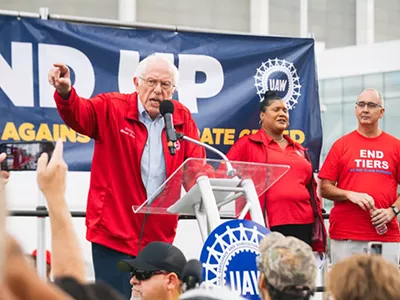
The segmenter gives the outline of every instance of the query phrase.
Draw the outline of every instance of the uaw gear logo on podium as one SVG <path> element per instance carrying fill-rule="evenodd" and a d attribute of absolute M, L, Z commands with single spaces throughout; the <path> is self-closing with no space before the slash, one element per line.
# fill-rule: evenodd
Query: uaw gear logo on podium
<path fill-rule="evenodd" d="M 156 192 L 141 205 L 132 207 L 135 213 L 188 215 L 196 217 L 202 238 L 205 243 L 201 255 L 204 278 L 209 283 L 217 285 L 227 285 L 249 299 L 259 299 L 257 285 L 258 276 L 255 259 L 259 252 L 258 245 L 263 236 L 269 232 L 264 226 L 264 218 L 258 198 L 263 193 L 289 170 L 290 166 L 229 161 L 223 153 L 212 147 L 176 132 L 176 138 L 187 142 L 191 142 L 202 146 L 220 155 L 222 160 L 189 158 L 165 181 Z M 229 217 L 233 219 L 239 219 L 221 223 L 221 217 Z M 253 221 L 242 220 L 249 212 Z M 186 190 L 182 194 L 182 187 Z"/>
<path fill-rule="evenodd" d="M 298 102 L 298 100 L 301 95 L 301 88 L 300 79 L 297 74 L 297 71 L 293 63 L 286 60 L 282 60 L 275 58 L 262 63 L 260 67 L 258 68 L 255 77 L 255 86 L 261 102 L 266 91 L 275 91 L 286 103 L 289 110 L 293 110 Z"/>
<path fill-rule="evenodd" d="M 218 286 L 228 286 L 242 296 L 251 299 L 259 299 L 258 292 L 258 282 L 259 272 L 257 271 L 256 258 L 259 254 L 259 245 L 263 237 L 271 231 L 255 222 L 247 220 L 232 220 L 222 224 L 213 231 L 207 239 L 203 247 L 200 259 L 203 265 L 203 277 L 205 281 Z"/>

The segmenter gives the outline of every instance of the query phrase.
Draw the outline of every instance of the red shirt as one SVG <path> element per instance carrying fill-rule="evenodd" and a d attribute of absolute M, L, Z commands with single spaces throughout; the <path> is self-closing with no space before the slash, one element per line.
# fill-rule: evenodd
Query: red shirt
<path fill-rule="evenodd" d="M 90 99 L 80 98 L 73 88 L 69 99 L 64 101 L 56 91 L 54 96 L 59 113 L 65 123 L 79 133 L 89 136 L 95 140 L 94 152 L 91 169 L 91 176 L 87 207 L 86 223 L 88 240 L 103 245 L 120 252 L 136 256 L 145 214 L 134 214 L 131 206 L 140 206 L 146 199 L 146 191 L 141 176 L 141 158 L 147 139 L 147 128 L 138 120 L 137 93 L 129 94 L 111 93 L 98 95 Z M 172 243 L 175 237 L 178 218 L 174 215 L 157 215 L 151 214 L 146 219 L 141 242 L 141 248 L 153 241 L 161 241 Z M 167 178 L 181 165 L 186 158 L 194 157 L 205 158 L 205 150 L 201 147 L 185 141 L 180 141 L 174 157 L 169 154 L 165 129 L 162 134 Z M 175 129 L 192 138 L 199 140 L 197 127 L 188 109 L 180 103 L 173 100 L 174 106 L 173 116 Z M 181 190 L 180 187 L 170 194 L 170 198 L 179 199 Z"/>
<path fill-rule="evenodd" d="M 369 194 L 374 200 L 376 208 L 388 208 L 395 202 L 398 196 L 397 190 L 400 179 L 400 140 L 384 132 L 376 138 L 368 138 L 361 135 L 356 130 L 339 139 L 334 143 L 319 173 L 320 178 L 337 182 L 337 188 Z M 330 227 L 329 232 L 332 239 L 340 240 L 344 239 L 370 241 L 395 242 L 400 242 L 400 234 L 398 222 L 396 217 L 387 225 L 388 229 L 387 233 L 382 235 L 377 234 L 371 220 L 370 214 L 362 209 L 357 205 L 349 201 L 335 201 L 330 214 Z"/>
<path fill-rule="evenodd" d="M 265 196 L 263 195 L 259 198 L 262 210 L 266 198 L 266 208 L 270 227 L 281 225 L 296 224 L 310 224 L 314 222 L 314 218 L 310 198 L 310 194 L 306 186 L 310 182 L 312 175 L 312 165 L 307 160 L 304 155 L 305 149 L 299 144 L 294 142 L 287 136 L 284 137 L 289 143 L 283 151 L 278 144 L 266 134 L 264 130 L 259 130 L 257 133 L 245 136 L 240 139 L 232 146 L 227 155 L 230 160 L 251 162 L 290 165 L 289 171 L 284 175 L 266 191 Z"/>

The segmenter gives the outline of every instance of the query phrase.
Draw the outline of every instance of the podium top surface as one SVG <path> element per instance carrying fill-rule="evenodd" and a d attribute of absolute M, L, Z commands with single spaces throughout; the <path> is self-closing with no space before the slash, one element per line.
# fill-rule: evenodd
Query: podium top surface
<path fill-rule="evenodd" d="M 191 158 L 184 161 L 180 167 L 142 204 L 132 207 L 134 213 L 194 215 L 193 205 L 197 203 L 201 202 L 201 190 L 197 182 L 207 176 L 213 189 L 214 196 L 220 209 L 221 216 L 232 217 L 237 217 L 238 208 L 242 207 L 246 204 L 246 200 L 243 194 L 238 196 L 230 205 L 223 205 L 229 197 L 232 197 L 236 193 L 241 193 L 242 185 L 245 181 L 252 180 L 258 196 L 261 196 L 269 188 L 283 176 L 287 173 L 290 167 L 286 165 L 253 163 L 249 162 L 231 161 L 228 163 L 222 160 Z M 181 207 L 183 202 L 185 207 Z"/>

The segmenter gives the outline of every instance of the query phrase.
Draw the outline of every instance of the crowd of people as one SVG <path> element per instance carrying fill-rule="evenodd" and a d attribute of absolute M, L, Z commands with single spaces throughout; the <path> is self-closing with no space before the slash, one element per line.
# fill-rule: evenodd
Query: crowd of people
<path fill-rule="evenodd" d="M 173 157 L 169 154 L 164 120 L 159 111 L 160 102 L 172 98 L 179 82 L 179 72 L 174 65 L 162 56 L 151 55 L 139 63 L 132 82 L 137 91 L 131 94 L 111 93 L 98 95 L 90 99 L 81 98 L 71 84 L 69 68 L 63 64 L 55 64 L 49 75 L 49 83 L 55 87 L 54 98 L 60 115 L 67 125 L 95 141 L 86 216 L 87 240 L 91 242 L 96 283 L 86 283 L 83 260 L 65 200 L 65 178 L 68 168 L 63 158 L 63 145 L 59 140 L 49 162 L 46 153 L 39 158 L 37 169 L 37 182 L 47 201 L 51 226 L 52 248 L 52 281 L 48 284 L 39 280 L 25 258 L 19 244 L 8 235 L 4 252 L 4 277 L 0 276 L 0 298 L 9 299 L 146 299 L 233 299 L 240 297 L 227 290 L 201 288 L 183 293 L 182 271 L 187 261 L 182 251 L 172 245 L 177 227 L 177 217 L 169 215 L 131 214 L 131 207 L 142 204 L 187 158 L 205 158 L 204 148 L 191 143 L 181 142 Z M 397 193 L 400 176 L 400 140 L 380 130 L 379 123 L 385 112 L 383 96 L 375 89 L 366 89 L 355 100 L 355 115 L 358 121 L 358 128 L 334 143 L 318 175 L 320 183 L 316 181 L 307 149 L 290 139 L 284 132 L 289 126 L 289 114 L 285 101 L 272 91 L 267 91 L 260 106 L 260 128 L 257 133 L 242 137 L 233 145 L 227 155 L 229 159 L 239 161 L 290 165 L 290 170 L 259 199 L 266 225 L 272 232 L 262 239 L 257 265 L 260 272 L 258 283 L 259 294 L 262 299 L 310 299 L 316 292 L 317 265 L 314 253 L 327 253 L 328 237 L 322 217 L 322 201 L 319 194 L 335 203 L 330 215 L 329 235 L 331 239 L 330 255 L 333 265 L 327 280 L 327 291 L 335 300 L 368 299 L 398 299 L 400 295 L 399 253 L 400 231 L 397 219 L 400 209 L 400 198 Z M 177 101 L 172 100 L 174 104 L 174 125 L 177 131 L 199 141 L 197 126 L 188 109 Z M 382 255 L 374 256 L 365 254 L 371 241 L 382 245 Z M 3 199 L 7 173 L 3 172 L 0 185 Z"/>

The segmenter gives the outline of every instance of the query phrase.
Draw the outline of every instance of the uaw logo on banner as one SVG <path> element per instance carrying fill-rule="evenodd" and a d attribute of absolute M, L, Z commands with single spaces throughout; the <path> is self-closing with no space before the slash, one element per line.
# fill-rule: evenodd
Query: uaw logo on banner
<path fill-rule="evenodd" d="M 268 229 L 255 222 L 247 220 L 231 220 L 220 225 L 209 235 L 202 249 L 200 258 L 203 268 L 203 278 L 207 283 L 219 286 L 228 286 L 242 296 L 248 299 L 261 299 L 258 295 L 258 280 L 259 274 L 256 263 L 256 258 L 259 254 L 259 246 L 261 239 L 267 234 L 271 232 Z"/>
<path fill-rule="evenodd" d="M 257 89 L 257 92 L 262 102 L 265 92 L 270 91 L 276 91 L 280 97 L 285 100 L 288 108 L 290 110 L 294 109 L 301 95 L 300 90 L 301 90 L 300 79 L 297 74 L 297 71 L 292 62 L 275 58 L 262 63 L 254 77 L 255 79 L 255 85 Z"/>

